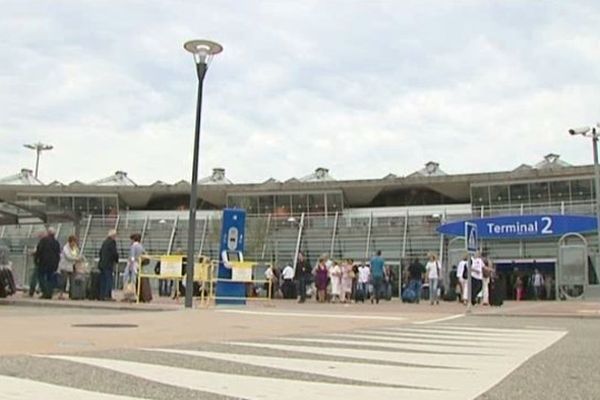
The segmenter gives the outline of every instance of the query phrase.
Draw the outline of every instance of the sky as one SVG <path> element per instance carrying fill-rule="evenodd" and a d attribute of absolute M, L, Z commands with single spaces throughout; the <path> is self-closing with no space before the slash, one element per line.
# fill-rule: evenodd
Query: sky
<path fill-rule="evenodd" d="M 422 168 L 427 161 L 435 161 L 449 174 L 511 170 L 523 163 L 534 164 L 550 152 L 573 164 L 592 164 L 591 141 L 568 135 L 567 129 L 600 122 L 600 1 L 548 1 L 336 0 L 304 1 L 62 0 L 0 0 L 0 178 L 35 166 L 35 154 L 21 145 L 39 141 L 55 147 L 42 155 L 39 174 L 42 181 L 91 182 L 123 169 L 139 185 L 161 180 L 170 184 L 191 177 L 197 82 L 192 56 L 182 46 L 189 39 L 207 39 L 219 42 L 225 50 L 213 59 L 205 79 L 200 152 L 200 177 L 210 175 L 212 167 L 223 167 L 232 182 L 261 182 L 271 178 L 281 180 L 308 175 L 318 167 L 327 167 L 336 179 L 380 178 L 392 173 L 402 177 Z"/>

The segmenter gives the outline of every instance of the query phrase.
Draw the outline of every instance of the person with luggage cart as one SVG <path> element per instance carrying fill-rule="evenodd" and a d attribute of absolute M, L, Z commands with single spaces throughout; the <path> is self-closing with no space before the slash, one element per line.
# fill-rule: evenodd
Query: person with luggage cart
<path fill-rule="evenodd" d="M 423 276 L 425 273 L 425 267 L 420 263 L 419 258 L 415 258 L 413 262 L 409 265 L 408 269 L 409 273 L 409 281 L 407 286 L 402 294 L 402 298 L 404 302 L 415 303 L 419 304 L 421 295 Z"/>
<path fill-rule="evenodd" d="M 72 285 L 74 273 L 76 269 L 76 265 L 82 262 L 82 258 L 79 249 L 77 237 L 71 234 L 67 239 L 67 243 L 63 246 L 60 257 L 59 270 L 61 277 L 59 286 L 58 284 L 59 294 L 58 299 L 63 300 L 65 299 L 65 293 L 67 293 L 67 286 L 69 295 L 72 290 Z"/>

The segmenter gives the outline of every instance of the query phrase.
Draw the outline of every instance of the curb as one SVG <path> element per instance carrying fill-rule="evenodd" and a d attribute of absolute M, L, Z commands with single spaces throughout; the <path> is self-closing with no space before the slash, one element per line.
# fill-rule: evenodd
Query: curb
<path fill-rule="evenodd" d="M 122 304 L 116 302 L 112 305 L 97 303 L 88 303 L 77 301 L 66 301 L 62 302 L 54 301 L 34 301 L 5 298 L 0 300 L 0 306 L 5 305 L 23 307 L 56 308 L 69 308 L 76 309 L 99 310 L 124 311 L 151 312 L 158 312 L 177 311 L 183 309 L 183 307 L 176 308 L 171 306 L 148 305 Z"/>
<path fill-rule="evenodd" d="M 568 314 L 564 313 L 560 314 L 534 313 L 527 314 L 507 313 L 474 313 L 467 316 L 482 317 L 498 317 L 521 318 L 560 318 L 567 319 L 565 318 L 580 319 L 600 319 L 600 315 L 589 314 L 576 314 L 578 313 Z"/>

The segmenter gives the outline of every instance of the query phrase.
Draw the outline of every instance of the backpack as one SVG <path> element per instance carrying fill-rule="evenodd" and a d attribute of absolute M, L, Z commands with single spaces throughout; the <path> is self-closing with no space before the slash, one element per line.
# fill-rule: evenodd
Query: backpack
<path fill-rule="evenodd" d="M 463 279 L 465 280 L 468 279 L 468 264 L 463 267 L 462 278 Z"/>

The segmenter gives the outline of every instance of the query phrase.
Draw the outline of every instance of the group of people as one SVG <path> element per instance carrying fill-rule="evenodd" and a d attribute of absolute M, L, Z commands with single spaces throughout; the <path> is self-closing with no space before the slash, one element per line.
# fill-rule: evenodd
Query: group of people
<path fill-rule="evenodd" d="M 314 292 L 317 302 L 322 303 L 329 302 L 338 303 L 363 302 L 367 299 L 374 303 L 378 303 L 382 298 L 391 299 L 391 284 L 396 279 L 393 271 L 386 263 L 378 250 L 369 263 L 355 263 L 352 259 L 348 259 L 339 261 L 331 259 L 328 254 L 323 254 L 313 267 L 302 252 L 298 254 L 295 271 L 291 264 L 286 265 L 280 273 L 275 267 L 269 267 L 264 273 L 271 289 L 271 296 L 275 297 L 280 289 L 283 298 L 290 299 L 297 298 L 299 303 L 304 303 Z"/>
<path fill-rule="evenodd" d="M 119 260 L 119 254 L 116 241 L 117 231 L 111 229 L 102 244 L 98 254 L 97 272 L 89 276 L 90 282 L 86 282 L 88 270 L 86 260 L 80 250 L 78 239 L 75 235 L 70 235 L 62 248 L 56 237 L 56 230 L 50 226 L 46 231 L 41 234 L 33 255 L 34 263 L 34 269 L 30 279 L 29 290 L 29 296 L 33 297 L 39 284 L 42 299 L 51 299 L 57 291 L 59 299 L 65 299 L 67 294 L 70 298 L 77 299 L 88 298 L 106 301 L 113 301 L 114 272 Z M 144 252 L 140 234 L 135 233 L 130 236 L 131 244 L 126 266 L 123 273 L 123 285 L 127 297 L 135 295 L 135 290 L 139 265 Z M 74 289 L 76 280 L 83 281 L 83 295 L 75 294 Z"/>

